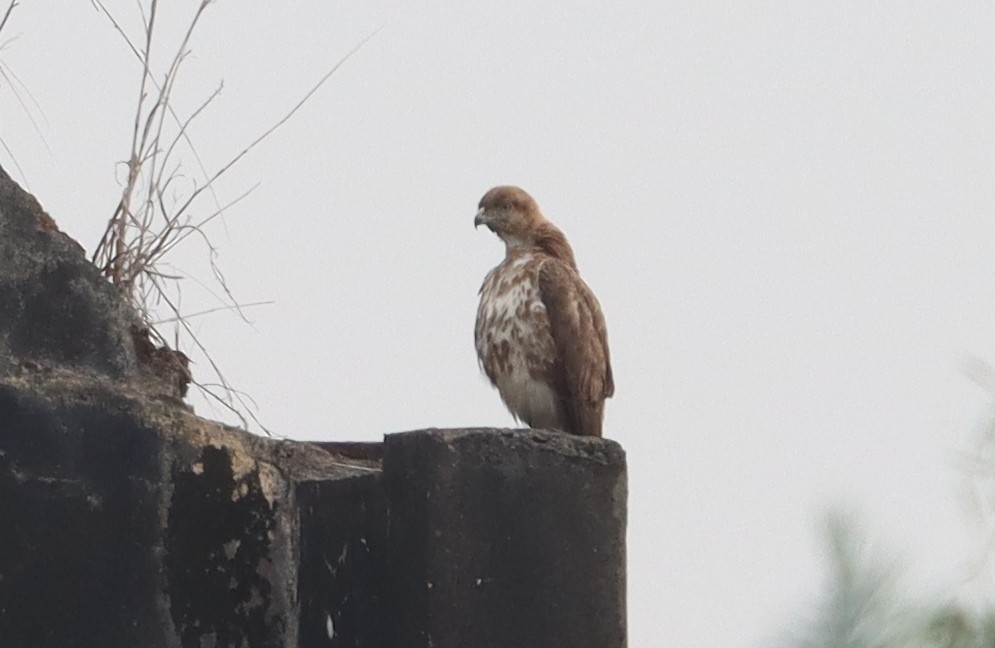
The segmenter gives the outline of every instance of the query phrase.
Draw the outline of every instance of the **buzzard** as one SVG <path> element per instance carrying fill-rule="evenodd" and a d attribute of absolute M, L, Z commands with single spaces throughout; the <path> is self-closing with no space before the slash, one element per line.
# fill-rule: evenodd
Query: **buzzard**
<path fill-rule="evenodd" d="M 604 401 L 614 393 L 605 321 L 597 299 L 579 275 L 573 252 L 563 233 L 542 215 L 535 200 L 521 188 L 499 185 L 482 197 L 474 222 L 475 226 L 485 225 L 506 243 L 506 258 L 485 277 L 481 290 L 475 329 L 475 341 L 479 364 L 514 417 L 534 428 L 554 429 L 577 435 L 601 437 Z"/>

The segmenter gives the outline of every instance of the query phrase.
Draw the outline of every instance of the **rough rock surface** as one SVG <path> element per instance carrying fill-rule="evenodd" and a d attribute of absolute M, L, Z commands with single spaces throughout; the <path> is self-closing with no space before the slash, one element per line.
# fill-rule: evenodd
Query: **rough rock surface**
<path fill-rule="evenodd" d="M 74 647 L 208 648 L 212 647 L 525 648 L 619 648 L 625 645 L 625 460 L 617 443 L 535 431 L 435 430 L 389 435 L 384 444 L 332 443 L 313 444 L 267 439 L 196 417 L 177 396 L 183 393 L 148 368 L 158 353 L 141 335 L 139 318 L 38 205 L 0 170 L 0 644 L 3 648 Z"/>
<path fill-rule="evenodd" d="M 133 376 L 138 370 L 130 330 L 139 320 L 127 303 L 86 258 L 82 248 L 68 236 L 59 231 L 55 223 L 32 196 L 24 191 L 0 168 L 0 372 L 11 372 L 10 359 L 16 359 L 22 362 L 48 364 L 120 378 Z"/>
<path fill-rule="evenodd" d="M 193 416 L 183 407 L 157 400 L 104 379 L 55 372 L 0 379 L 0 521 L 0 645 L 11 648 L 46 646 L 296 646 L 298 521 L 293 489 L 298 482 L 311 479 L 334 480 L 367 473 L 341 464 L 332 455 L 305 444 L 265 440 Z"/>

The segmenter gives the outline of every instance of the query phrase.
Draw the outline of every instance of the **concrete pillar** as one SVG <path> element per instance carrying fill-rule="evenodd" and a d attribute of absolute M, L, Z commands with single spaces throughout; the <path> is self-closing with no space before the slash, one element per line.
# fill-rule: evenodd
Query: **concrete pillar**
<path fill-rule="evenodd" d="M 390 628 L 391 648 L 546 648 L 620 648 L 626 645 L 625 576 L 626 470 L 623 450 L 612 441 L 532 431 L 466 430 L 433 430 L 386 436 L 383 477 L 389 508 L 386 624 Z"/>

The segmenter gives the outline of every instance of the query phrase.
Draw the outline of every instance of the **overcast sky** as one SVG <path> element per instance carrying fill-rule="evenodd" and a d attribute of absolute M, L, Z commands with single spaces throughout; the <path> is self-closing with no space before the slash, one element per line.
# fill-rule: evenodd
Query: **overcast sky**
<path fill-rule="evenodd" d="M 915 592 L 951 598 L 979 544 L 964 513 L 959 456 L 970 448 L 990 398 L 960 371 L 965 357 L 995 360 L 995 9 L 989 3 L 853 2 L 361 2 L 218 0 L 205 15 L 175 94 L 175 110 L 186 116 L 224 79 L 224 91 L 190 131 L 207 168 L 216 169 L 277 120 L 346 52 L 380 26 L 384 28 L 290 121 L 240 163 L 216 188 L 223 202 L 261 183 L 210 232 L 231 286 L 240 302 L 276 301 L 250 310 L 251 326 L 226 313 L 196 319 L 199 334 L 231 381 L 258 401 L 261 419 L 277 434 L 299 439 L 377 440 L 385 433 L 426 427 L 511 426 L 514 422 L 476 366 L 472 330 L 480 281 L 504 254 L 494 235 L 471 227 L 478 199 L 493 184 L 524 186 L 567 235 L 607 317 L 617 389 L 607 408 L 605 431 L 627 449 L 630 469 L 630 646 L 756 647 L 812 610 L 824 576 L 818 522 L 828 506 L 842 501 L 864 512 L 872 536 L 906 560 Z M 2 165 L 32 190 L 61 227 L 92 251 L 118 198 L 141 69 L 121 39 L 88 0 L 21 1 L 2 36 L 17 36 L 0 54 L 34 97 L 38 135 L 7 83 L 0 85 L 1 135 L 23 169 L 23 176 L 3 154 Z M 164 2 L 158 66 L 171 52 L 197 1 Z M 209 284 L 203 250 L 194 244 L 171 258 L 174 265 Z M 133 1 L 106 0 L 131 35 L 141 36 Z M 191 312 L 216 305 L 189 280 L 184 301 Z M 195 398 L 200 414 L 223 417 Z"/>

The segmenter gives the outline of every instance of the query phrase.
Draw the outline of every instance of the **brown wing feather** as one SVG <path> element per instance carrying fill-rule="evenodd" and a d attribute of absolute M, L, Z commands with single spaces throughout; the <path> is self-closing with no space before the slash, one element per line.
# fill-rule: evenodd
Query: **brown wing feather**
<path fill-rule="evenodd" d="M 546 310 L 557 353 L 554 382 L 562 400 L 569 420 L 570 433 L 587 436 L 601 436 L 604 400 L 614 394 L 614 388 L 604 318 L 599 304 L 593 293 L 574 270 L 559 260 L 551 259 L 542 264 L 539 274 L 539 291 Z"/>

